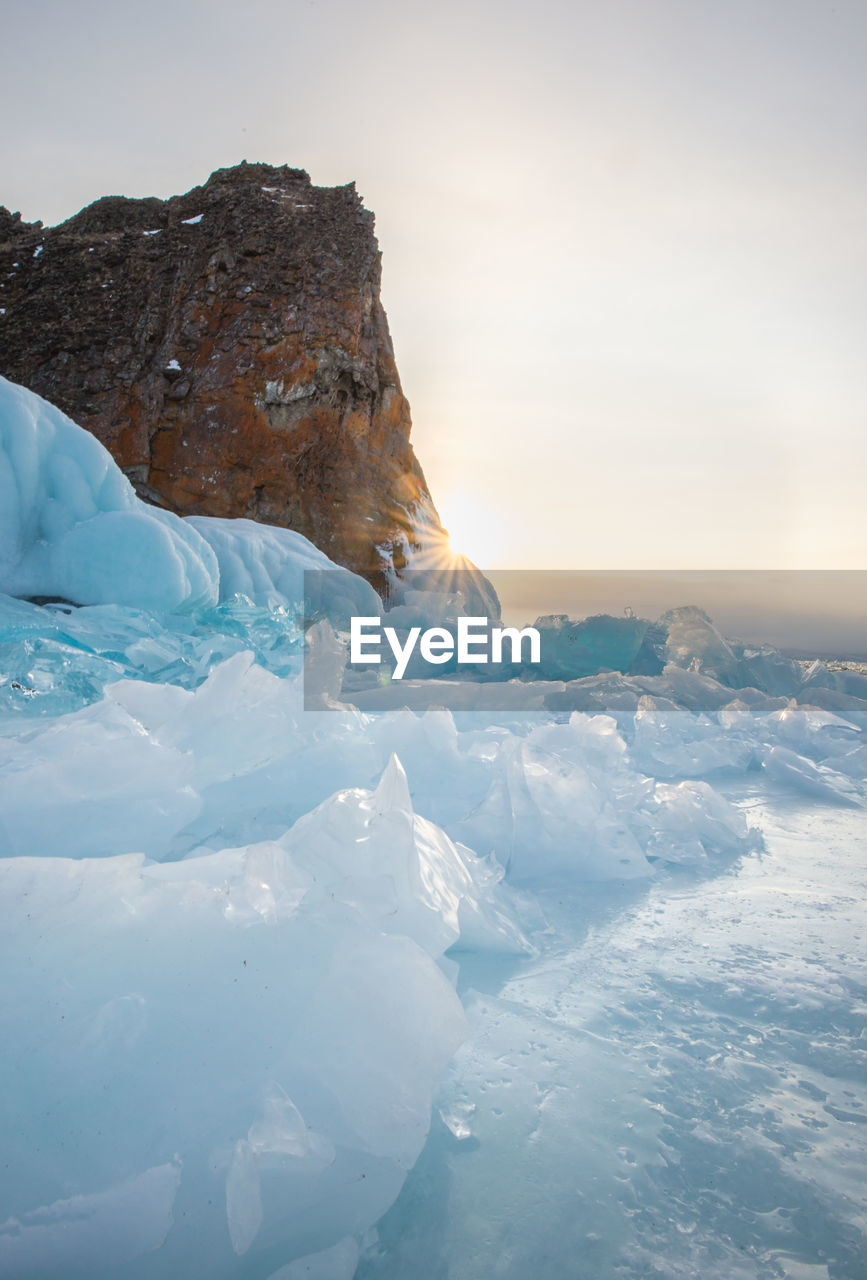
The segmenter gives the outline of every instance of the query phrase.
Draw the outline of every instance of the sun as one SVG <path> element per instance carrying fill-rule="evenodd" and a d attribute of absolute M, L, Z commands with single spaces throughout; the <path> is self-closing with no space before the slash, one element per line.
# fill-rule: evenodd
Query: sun
<path fill-rule="evenodd" d="M 454 554 L 466 556 L 482 569 L 495 567 L 500 563 L 505 552 L 508 530 L 503 518 L 475 496 L 464 492 L 451 492 L 437 503 L 443 525 L 448 532 L 450 547 Z"/>

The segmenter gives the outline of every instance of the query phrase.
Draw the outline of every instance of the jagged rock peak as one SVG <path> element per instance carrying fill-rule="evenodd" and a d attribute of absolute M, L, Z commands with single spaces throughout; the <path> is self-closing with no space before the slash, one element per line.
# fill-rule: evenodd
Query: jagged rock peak
<path fill-rule="evenodd" d="M 22 221 L 20 212 L 12 212 L 0 204 L 0 243 L 7 242 L 19 237 L 25 237 L 40 230 L 43 226 L 42 222 L 27 223 Z"/>
<path fill-rule="evenodd" d="M 0 210 L 0 372 L 45 396 L 104 441 L 144 497 L 180 513 L 247 517 L 297 529 L 337 560 L 377 581 L 393 559 L 399 566 L 421 520 L 438 528 L 435 511 L 409 441 L 411 423 L 380 298 L 380 256 L 372 213 L 365 209 L 354 185 L 317 188 L 303 169 L 246 162 L 214 172 L 204 185 L 169 199 L 105 196 L 51 229 Z"/>

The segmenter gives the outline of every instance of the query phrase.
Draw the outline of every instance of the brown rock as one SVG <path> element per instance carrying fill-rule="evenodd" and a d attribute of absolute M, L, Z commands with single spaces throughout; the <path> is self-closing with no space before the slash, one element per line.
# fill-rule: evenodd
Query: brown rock
<path fill-rule="evenodd" d="M 415 537 L 419 510 L 436 519 L 423 474 L 409 442 L 411 416 L 399 379 L 380 293 L 380 258 L 371 215 L 353 187 L 315 188 L 303 170 L 246 163 L 214 173 L 204 186 L 168 200 L 104 197 L 57 227 L 45 229 L 0 209 L 0 372 L 53 402 L 104 442 L 144 498 L 182 514 L 242 516 L 297 529 L 333 558 L 378 583 L 391 560 L 399 567 Z"/>

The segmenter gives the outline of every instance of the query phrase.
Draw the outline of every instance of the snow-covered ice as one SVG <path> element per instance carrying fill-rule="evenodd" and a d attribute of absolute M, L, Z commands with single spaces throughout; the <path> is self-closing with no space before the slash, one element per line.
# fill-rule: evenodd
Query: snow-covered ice
<path fill-rule="evenodd" d="M 217 575 L 215 555 L 201 537 L 179 517 L 139 502 L 128 482 L 100 443 L 44 400 L 0 378 L 0 589 L 14 596 L 64 596 L 78 603 L 118 603 L 162 610 L 216 603 Z"/>
<path fill-rule="evenodd" d="M 415 1273 L 478 1280 L 494 1274 L 517 1280 L 533 1274 L 551 1280 L 663 1277 L 681 1280 L 752 1280 L 859 1277 L 865 1274 L 865 982 L 863 817 L 834 807 L 811 810 L 778 795 L 754 803 L 767 848 L 714 877 L 659 879 L 647 892 L 584 891 L 579 897 L 541 895 L 551 935 L 539 954 L 508 974 L 479 965 L 459 983 L 471 1029 L 438 1090 L 431 1138 L 357 1273 L 359 1280 L 394 1280 Z"/>
<path fill-rule="evenodd" d="M 162 612 L 189 611 L 246 593 L 254 602 L 302 607 L 304 569 L 331 570 L 320 575 L 325 597 L 333 589 L 338 608 L 364 603 L 375 612 L 379 600 L 367 583 L 337 566 L 300 534 L 259 526 L 245 520 L 185 519 L 140 501 L 106 449 L 92 436 L 39 396 L 0 377 L 0 590 L 12 596 L 65 598 L 77 604 L 123 605 Z M 181 369 L 173 359 L 166 368 Z"/>
<path fill-rule="evenodd" d="M 214 551 L 218 561 L 220 600 L 228 600 L 243 595 L 257 604 L 292 603 L 300 610 L 305 603 L 313 610 L 324 610 L 337 621 L 344 621 L 353 613 L 362 615 L 382 613 L 382 605 L 375 591 L 364 579 L 338 567 L 306 538 L 295 531 L 256 523 L 249 520 L 188 517 L 185 523 L 195 529 Z M 312 571 L 307 581 L 319 593 L 315 599 L 309 589 L 305 597 L 305 571 Z"/>

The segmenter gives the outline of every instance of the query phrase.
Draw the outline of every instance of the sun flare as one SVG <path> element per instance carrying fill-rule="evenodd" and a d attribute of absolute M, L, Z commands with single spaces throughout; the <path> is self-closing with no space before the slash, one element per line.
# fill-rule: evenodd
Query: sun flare
<path fill-rule="evenodd" d="M 502 517 L 470 494 L 461 492 L 448 494 L 438 505 L 443 525 L 448 532 L 451 551 L 456 555 L 464 555 L 482 569 L 494 567 L 502 562 L 507 540 L 507 526 Z"/>

